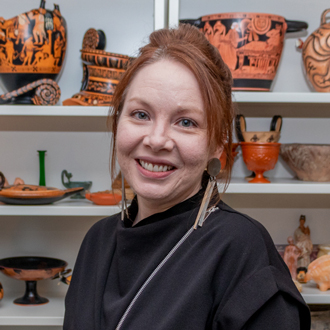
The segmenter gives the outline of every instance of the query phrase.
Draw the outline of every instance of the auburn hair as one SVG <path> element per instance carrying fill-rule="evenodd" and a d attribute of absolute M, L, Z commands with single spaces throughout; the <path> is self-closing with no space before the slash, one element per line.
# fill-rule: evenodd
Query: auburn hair
<path fill-rule="evenodd" d="M 199 85 L 203 100 L 204 107 L 207 120 L 207 136 L 210 148 L 222 147 L 226 157 L 226 164 L 221 173 L 221 178 L 225 184 L 224 190 L 229 183 L 233 161 L 231 149 L 232 149 L 233 120 L 235 115 L 232 100 L 232 77 L 229 69 L 222 59 L 219 52 L 205 37 L 197 28 L 188 24 L 180 24 L 178 28 L 162 29 L 152 32 L 149 37 L 149 43 L 139 49 L 139 53 L 137 57 L 131 60 L 130 64 L 117 86 L 113 98 L 113 105 L 109 115 L 109 125 L 113 135 L 111 149 L 111 176 L 114 180 L 116 169 L 116 139 L 118 123 L 129 87 L 137 72 L 147 65 L 166 59 L 173 60 L 183 64 L 191 70 L 195 76 Z"/>

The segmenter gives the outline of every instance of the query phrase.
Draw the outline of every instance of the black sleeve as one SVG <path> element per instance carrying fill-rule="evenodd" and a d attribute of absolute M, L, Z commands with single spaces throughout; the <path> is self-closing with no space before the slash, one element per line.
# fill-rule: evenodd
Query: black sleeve
<path fill-rule="evenodd" d="M 250 277 L 238 285 L 225 304 L 217 312 L 214 325 L 212 329 L 217 330 L 223 329 L 230 330 L 294 330 L 310 330 L 310 312 L 302 297 L 296 288 L 292 280 L 286 276 L 278 269 L 273 266 L 268 266 L 256 272 Z"/>
<path fill-rule="evenodd" d="M 291 296 L 281 292 L 278 292 L 265 303 L 247 322 L 243 329 L 244 330 L 258 330 L 262 329 L 273 330 L 293 330 L 310 329 L 310 325 L 308 321 L 306 321 L 306 324 L 300 324 L 304 321 L 300 319 L 299 314 L 299 310 L 297 306 L 297 303 Z"/>

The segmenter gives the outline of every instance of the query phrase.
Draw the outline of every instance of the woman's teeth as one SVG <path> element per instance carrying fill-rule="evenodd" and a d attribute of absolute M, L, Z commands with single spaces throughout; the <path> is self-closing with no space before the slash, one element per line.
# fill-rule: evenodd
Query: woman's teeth
<path fill-rule="evenodd" d="M 173 166 L 165 165 L 154 165 L 150 163 L 145 162 L 141 160 L 140 161 L 140 165 L 145 169 L 149 171 L 156 172 L 164 172 L 169 171 L 173 169 Z"/>

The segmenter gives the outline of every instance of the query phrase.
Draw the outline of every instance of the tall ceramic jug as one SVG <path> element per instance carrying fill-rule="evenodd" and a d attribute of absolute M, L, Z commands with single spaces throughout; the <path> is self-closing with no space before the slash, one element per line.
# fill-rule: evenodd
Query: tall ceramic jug
<path fill-rule="evenodd" d="M 56 82 L 64 61 L 67 40 L 66 23 L 59 9 L 59 6 L 54 4 L 54 11 L 45 10 L 45 0 L 41 0 L 40 7 L 6 20 L 0 17 L 0 82 L 7 92 L 0 96 L 0 104 L 8 103 L 19 104 L 35 104 L 52 105 L 57 103 L 60 97 L 60 90 Z"/>
<path fill-rule="evenodd" d="M 309 81 L 313 87 L 317 92 L 330 92 L 330 21 L 328 24 L 326 16 L 330 12 L 330 8 L 323 11 L 321 18 L 321 23 L 320 27 L 311 34 L 301 46 L 302 48 L 303 63 L 304 65 L 306 75 Z"/>

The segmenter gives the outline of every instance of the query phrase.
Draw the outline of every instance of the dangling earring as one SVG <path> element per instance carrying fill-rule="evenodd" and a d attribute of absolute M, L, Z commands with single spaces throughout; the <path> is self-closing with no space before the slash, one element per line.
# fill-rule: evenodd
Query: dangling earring
<path fill-rule="evenodd" d="M 203 198 L 198 214 L 195 221 L 194 228 L 195 229 L 197 229 L 197 226 L 201 227 L 202 226 L 205 219 L 205 215 L 209 204 L 216 181 L 216 176 L 220 173 L 221 167 L 221 163 L 219 159 L 217 158 L 212 158 L 208 163 L 207 168 L 207 172 L 210 176 L 205 192 Z"/>
<path fill-rule="evenodd" d="M 126 213 L 127 218 L 128 217 L 127 204 L 127 202 L 125 194 L 125 185 L 123 173 L 121 173 L 122 189 L 122 199 L 121 208 L 122 206 L 121 213 L 121 220 L 123 221 Z"/>

